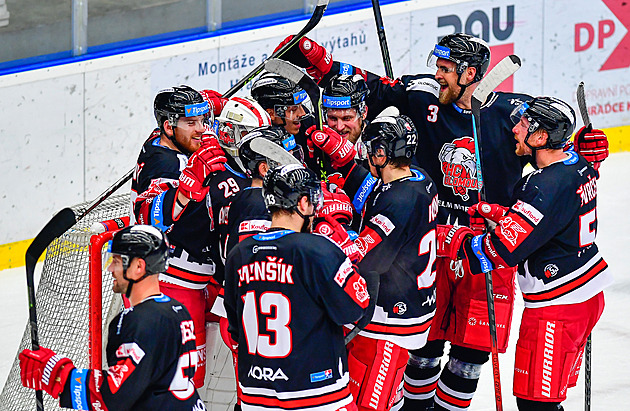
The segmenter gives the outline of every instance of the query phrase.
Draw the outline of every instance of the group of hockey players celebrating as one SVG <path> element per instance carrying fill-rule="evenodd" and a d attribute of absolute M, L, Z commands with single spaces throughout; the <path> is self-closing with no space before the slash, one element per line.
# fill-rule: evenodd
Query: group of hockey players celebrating
<path fill-rule="evenodd" d="M 205 410 L 196 390 L 204 385 L 206 364 L 216 348 L 207 336 L 218 332 L 233 354 L 237 384 L 238 409 L 273 410 L 464 410 L 470 407 L 483 365 L 489 360 L 491 347 L 485 273 L 492 272 L 498 352 L 507 350 L 517 279 L 525 304 L 516 349 L 513 391 L 519 410 L 561 410 L 567 388 L 576 385 L 586 341 L 604 308 L 603 289 L 613 281 L 595 243 L 598 167 L 608 154 L 606 134 L 584 127 L 575 133 L 575 110 L 557 98 L 494 91 L 482 105 L 483 135 L 474 142 L 470 99 L 490 64 L 490 49 L 482 40 L 462 33 L 443 36 L 430 54 L 429 64 L 436 72 L 389 79 L 336 60 L 316 42 L 304 37 L 283 58 L 303 68 L 323 90 L 321 102 L 324 127 L 318 126 L 306 92 L 296 82 L 267 71 L 252 84 L 251 97 L 224 98 L 216 91 L 180 86 L 160 91 L 153 102 L 157 127 L 142 146 L 132 183 L 132 223 L 114 235 L 109 251 L 115 292 L 125 293 L 131 304 L 110 323 L 107 351 L 108 370 L 82 370 L 49 349 L 25 350 L 20 355 L 23 385 L 47 392 L 68 408 L 97 410 L 146 409 Z M 450 345 L 447 363 L 441 363 L 447 340 Z M 522 178 L 524 165 L 531 164 L 534 170 Z M 482 146 L 480 160 L 474 154 Z"/>

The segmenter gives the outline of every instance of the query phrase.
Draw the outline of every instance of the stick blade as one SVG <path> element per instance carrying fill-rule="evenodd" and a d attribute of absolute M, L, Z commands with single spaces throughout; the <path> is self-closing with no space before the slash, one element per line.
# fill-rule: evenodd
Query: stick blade
<path fill-rule="evenodd" d="M 305 75 L 298 67 L 284 60 L 275 58 L 265 61 L 264 68 L 268 71 L 272 72 L 288 79 L 295 83 L 299 83 Z"/>
<path fill-rule="evenodd" d="M 258 137 L 251 140 L 250 145 L 251 149 L 256 152 L 272 160 L 281 165 L 296 164 L 301 164 L 299 160 L 278 145 L 262 137 Z"/>
<path fill-rule="evenodd" d="M 502 59 L 481 81 L 473 93 L 472 98 L 481 103 L 485 102 L 489 94 L 504 81 L 521 68 L 521 61 L 519 57 L 515 55 L 509 55 Z"/>
<path fill-rule="evenodd" d="M 584 85 L 583 81 L 579 83 L 576 94 L 577 102 L 579 111 L 581 116 L 583 120 L 584 126 L 587 126 L 591 124 L 586 103 L 585 98 Z"/>
<path fill-rule="evenodd" d="M 73 210 L 69 208 L 64 208 L 59 212 L 42 228 L 26 251 L 26 268 L 34 267 L 38 259 L 51 242 L 65 232 L 75 224 L 76 220 L 76 216 Z"/>

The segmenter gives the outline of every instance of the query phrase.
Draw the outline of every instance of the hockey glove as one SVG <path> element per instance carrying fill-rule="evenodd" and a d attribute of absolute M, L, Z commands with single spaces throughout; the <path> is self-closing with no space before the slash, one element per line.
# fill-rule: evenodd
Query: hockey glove
<path fill-rule="evenodd" d="M 323 219 L 316 224 L 314 232 L 328 237 L 338 245 L 339 245 L 346 256 L 350 259 L 352 263 L 356 263 L 362 258 L 358 248 L 350 238 L 344 227 L 330 215 L 325 215 Z"/>
<path fill-rule="evenodd" d="M 498 224 L 500 220 L 507 212 L 509 208 L 496 204 L 490 204 L 482 201 L 478 203 L 471 206 L 467 211 L 469 215 L 474 216 L 477 214 L 486 219 Z"/>
<path fill-rule="evenodd" d="M 208 179 L 215 173 L 225 170 L 225 164 L 227 160 L 222 149 L 218 145 L 216 138 L 207 137 L 203 137 L 201 147 L 189 158 L 187 166 L 181 173 L 179 179 L 179 191 L 190 200 L 199 202 L 205 198 L 209 190 L 208 183 Z"/>
<path fill-rule="evenodd" d="M 35 351 L 27 349 L 23 350 L 19 355 L 20 367 L 20 374 L 22 383 L 25 387 L 37 390 L 44 390 L 54 398 L 57 399 L 64 388 L 66 382 L 72 371 L 75 367 L 70 359 L 58 355 L 50 349 L 41 347 Z"/>
<path fill-rule="evenodd" d="M 307 140 L 307 145 L 309 144 L 309 140 L 316 146 L 322 150 L 331 160 L 331 165 L 336 169 L 341 168 L 353 160 L 357 153 L 353 143 L 346 139 L 345 139 L 334 130 L 324 125 L 324 130 L 316 130 L 316 126 L 312 126 L 306 130 Z"/>
<path fill-rule="evenodd" d="M 327 214 L 342 224 L 351 224 L 353 216 L 353 207 L 348 196 L 340 188 L 335 188 L 332 192 L 328 190 L 326 183 L 322 181 L 323 204 L 322 208 L 318 211 L 317 217 L 324 218 Z"/>
<path fill-rule="evenodd" d="M 602 163 L 609 155 L 609 145 L 606 134 L 602 130 L 596 129 L 590 129 L 590 127 L 582 127 L 576 134 L 574 138 L 576 152 L 580 153 L 597 171 Z"/>
<path fill-rule="evenodd" d="M 199 91 L 205 101 L 208 103 L 210 112 L 215 116 L 220 115 L 221 111 L 229 99 L 223 98 L 221 94 L 215 91 L 208 89 Z"/>
<path fill-rule="evenodd" d="M 303 37 L 299 42 L 285 53 L 282 58 L 297 65 L 306 69 L 307 72 L 318 84 L 324 76 L 331 71 L 333 63 L 332 55 L 326 49 L 307 37 Z M 293 34 L 283 40 L 276 48 L 274 52 L 293 39 Z"/>
<path fill-rule="evenodd" d="M 465 240 L 473 237 L 474 235 L 473 231 L 470 228 L 463 226 L 443 225 L 437 224 L 437 243 L 436 252 L 438 257 L 446 257 L 452 260 L 458 260 L 464 257 L 464 253 L 462 245 Z"/>

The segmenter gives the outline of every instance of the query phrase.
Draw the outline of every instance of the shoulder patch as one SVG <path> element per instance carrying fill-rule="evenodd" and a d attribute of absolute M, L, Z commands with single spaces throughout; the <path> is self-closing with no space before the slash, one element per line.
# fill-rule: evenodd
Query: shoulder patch
<path fill-rule="evenodd" d="M 437 98 L 439 94 L 439 84 L 436 80 L 428 78 L 421 78 L 412 80 L 407 84 L 406 91 L 415 91 L 426 92 L 432 94 Z"/>
<path fill-rule="evenodd" d="M 519 200 L 512 207 L 513 210 L 523 215 L 530 221 L 536 226 L 544 216 L 540 211 L 530 204 Z"/>
<path fill-rule="evenodd" d="M 370 221 L 372 223 L 379 227 L 384 232 L 386 236 L 389 236 L 394 229 L 395 229 L 395 225 L 385 216 L 381 214 L 377 214 L 377 215 L 371 218 Z"/>

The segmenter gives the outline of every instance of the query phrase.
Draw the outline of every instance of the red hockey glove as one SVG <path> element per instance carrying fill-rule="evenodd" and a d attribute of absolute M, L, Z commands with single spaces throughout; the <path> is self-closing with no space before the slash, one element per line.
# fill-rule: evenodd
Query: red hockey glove
<path fill-rule="evenodd" d="M 342 224 L 349 224 L 352 222 L 353 214 L 353 207 L 349 198 L 342 189 L 336 188 L 331 192 L 328 189 L 325 182 L 322 182 L 323 206 L 318 212 L 317 217 L 324 218 L 327 214 Z"/>
<path fill-rule="evenodd" d="M 189 158 L 187 166 L 181 173 L 179 179 L 179 191 L 192 201 L 202 201 L 207 195 L 209 188 L 206 179 L 216 172 L 225 170 L 225 164 L 227 160 L 222 149 L 218 145 L 218 141 L 214 138 L 203 137 L 201 147 Z"/>
<path fill-rule="evenodd" d="M 580 153 L 597 171 L 602 163 L 609 155 L 609 145 L 606 134 L 602 130 L 596 129 L 590 129 L 587 127 L 582 127 L 576 134 L 574 138 L 576 152 Z"/>
<path fill-rule="evenodd" d="M 216 116 L 220 115 L 221 111 L 229 99 L 223 98 L 221 94 L 215 91 L 208 89 L 199 91 L 205 101 L 208 103 L 210 112 Z"/>
<path fill-rule="evenodd" d="M 326 49 L 307 37 L 303 37 L 297 45 L 288 50 L 282 58 L 306 69 L 307 72 L 318 84 L 324 76 L 331 71 L 333 62 L 332 55 Z M 283 40 L 276 48 L 274 52 L 290 41 L 294 35 L 290 35 Z"/>
<path fill-rule="evenodd" d="M 486 221 L 483 217 L 475 216 L 471 216 L 469 219 L 469 226 L 473 231 L 476 235 L 485 233 L 487 229 L 486 222 Z"/>
<path fill-rule="evenodd" d="M 497 204 L 490 204 L 482 201 L 478 203 L 471 206 L 467 211 L 469 215 L 473 216 L 477 213 L 482 217 L 499 224 L 499 220 L 508 212 L 508 208 Z"/>
<path fill-rule="evenodd" d="M 70 359 L 58 355 L 50 349 L 41 347 L 34 351 L 26 349 L 19 354 L 21 382 L 25 387 L 37 390 L 44 390 L 54 398 L 57 399 L 64 388 L 66 382 L 71 372 L 75 367 Z"/>
<path fill-rule="evenodd" d="M 321 149 L 324 153 L 330 157 L 332 166 L 336 169 L 342 167 L 352 161 L 356 155 L 356 151 L 354 144 L 340 136 L 336 131 L 324 125 L 324 131 L 316 130 L 314 125 L 306 130 L 307 144 L 310 139 L 314 145 Z"/>
<path fill-rule="evenodd" d="M 323 220 L 316 224 L 314 232 L 328 237 L 337 244 L 338 244 L 349 259 L 354 263 L 358 262 L 361 257 L 359 250 L 355 244 L 350 238 L 344 227 L 330 215 L 325 215 Z"/>
<path fill-rule="evenodd" d="M 438 257 L 446 257 L 452 260 L 456 260 L 460 259 L 460 254 L 463 254 L 462 244 L 467 238 L 471 238 L 475 235 L 470 228 L 463 226 L 443 225 L 437 224 L 437 244 L 436 251 Z"/>

